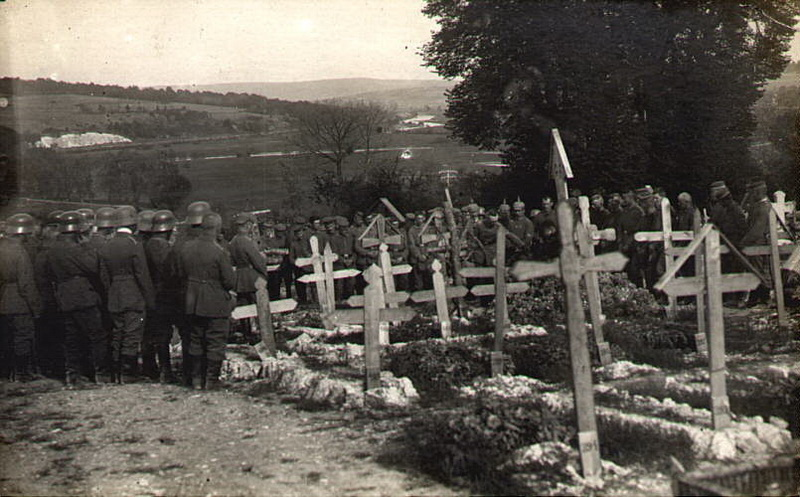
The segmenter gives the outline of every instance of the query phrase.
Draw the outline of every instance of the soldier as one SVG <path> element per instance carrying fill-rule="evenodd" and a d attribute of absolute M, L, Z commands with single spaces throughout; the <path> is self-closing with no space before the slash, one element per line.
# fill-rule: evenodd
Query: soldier
<path fill-rule="evenodd" d="M 127 205 L 116 209 L 116 233 L 103 247 L 99 253 L 101 277 L 107 290 L 107 307 L 113 323 L 111 345 L 115 371 L 120 383 L 130 383 L 138 380 L 138 358 L 143 336 L 146 310 L 155 308 L 155 294 L 147 263 L 145 252 L 141 242 L 134 236 L 137 221 L 135 208 Z"/>
<path fill-rule="evenodd" d="M 505 199 L 504 199 L 503 203 L 499 206 L 497 211 L 499 218 L 499 222 L 507 228 L 510 220 L 511 208 L 507 203 Z"/>
<path fill-rule="evenodd" d="M 695 208 L 691 194 L 687 192 L 681 192 L 677 198 L 677 208 L 675 214 L 675 220 L 673 228 L 678 231 L 690 231 L 693 229 L 694 219 L 694 212 Z"/>
<path fill-rule="evenodd" d="M 519 198 L 512 204 L 512 212 L 507 226 L 510 234 L 515 236 L 508 239 L 512 242 L 512 249 L 508 259 L 512 262 L 521 259 L 526 258 L 530 256 L 530 251 L 535 235 L 535 230 L 533 222 L 525 216 L 525 204 Z"/>
<path fill-rule="evenodd" d="M 766 245 L 769 241 L 769 213 L 771 206 L 767 194 L 767 189 L 765 181 L 751 181 L 747 186 L 748 190 L 747 196 L 749 200 L 747 204 L 748 208 L 747 215 L 747 224 L 746 229 L 739 238 L 739 246 Z M 733 241 L 738 238 L 732 238 Z"/>
<path fill-rule="evenodd" d="M 107 240 L 113 236 L 115 230 L 114 223 L 114 215 L 115 209 L 111 207 L 102 207 L 97 210 L 95 217 L 95 230 L 90 234 L 89 243 L 88 241 L 90 247 L 96 250 L 100 250 Z"/>
<path fill-rule="evenodd" d="M 291 266 L 289 262 L 289 256 L 288 239 L 286 235 L 286 225 L 281 223 L 273 225 L 268 223 L 262 231 L 263 234 L 261 246 L 264 251 L 268 268 L 268 275 L 267 284 L 269 296 L 271 300 L 279 299 L 281 295 L 281 288 L 282 282 L 285 286 L 286 292 L 286 298 L 291 298 Z"/>
<path fill-rule="evenodd" d="M 152 228 L 152 222 L 155 212 L 152 210 L 143 210 L 139 212 L 137 219 L 137 229 L 136 236 L 142 244 L 146 243 L 150 235 Z"/>
<path fill-rule="evenodd" d="M 79 386 L 87 380 L 93 378 L 100 383 L 107 383 L 111 381 L 109 334 L 102 324 L 99 307 L 102 301 L 89 280 L 99 277 L 99 264 L 96 251 L 90 249 L 83 243 L 86 239 L 83 233 L 83 221 L 81 215 L 73 210 L 60 215 L 60 237 L 47 252 L 44 264 L 44 275 L 54 288 L 54 296 L 64 324 L 64 336 L 66 381 L 69 386 Z M 87 358 L 89 364 L 83 364 Z"/>
<path fill-rule="evenodd" d="M 432 288 L 432 272 L 431 265 L 434 259 L 438 259 L 442 265 L 443 273 L 448 264 L 448 251 L 450 247 L 449 235 L 444 224 L 444 211 L 440 208 L 435 208 L 432 213 L 432 222 L 428 224 L 427 229 L 420 234 L 420 240 L 415 257 L 417 274 L 416 278 L 415 285 L 421 285 L 421 288 L 428 289 Z"/>
<path fill-rule="evenodd" d="M 550 227 L 556 226 L 556 213 L 554 209 L 554 203 L 551 197 L 546 196 L 542 198 L 541 205 L 542 207 L 538 215 L 532 219 L 536 231 L 536 235 L 539 241 L 542 241 L 550 237 L 546 235 L 545 231 L 549 231 Z"/>
<path fill-rule="evenodd" d="M 173 383 L 175 379 L 172 369 L 170 351 L 170 343 L 173 333 L 173 326 L 181 325 L 178 311 L 181 306 L 181 288 L 177 275 L 177 256 L 169 242 L 176 225 L 175 215 L 170 210 L 159 210 L 153 214 L 150 236 L 144 247 L 148 266 L 153 284 L 155 295 L 155 307 L 147 316 L 142 348 L 143 366 L 144 374 L 154 380 L 158 379 L 161 383 Z"/>
<path fill-rule="evenodd" d="M 328 236 L 331 249 L 334 253 L 338 255 L 338 260 L 334 261 L 333 266 L 335 270 L 353 268 L 355 263 L 354 239 L 349 227 L 349 222 L 344 216 L 336 216 L 328 226 L 329 230 Z M 334 281 L 336 295 L 338 295 L 340 300 L 344 300 L 350 297 L 354 292 L 354 278 L 342 278 Z"/>
<path fill-rule="evenodd" d="M 41 313 L 41 303 L 34 279 L 34 272 L 30 257 L 23 247 L 24 238 L 33 236 L 35 229 L 35 220 L 31 215 L 22 213 L 11 216 L 6 222 L 4 238 L 0 242 L 0 287 L 3 291 L 0 295 L 0 379 L 9 379 L 12 367 L 17 381 L 28 381 L 34 378 L 33 364 L 35 331 L 34 321 Z"/>
<path fill-rule="evenodd" d="M 63 322 L 59 313 L 52 284 L 48 278 L 45 269 L 45 265 L 48 253 L 55 243 L 60 235 L 60 225 L 59 216 L 62 211 L 54 211 L 48 216 L 42 229 L 39 250 L 33 262 L 36 286 L 42 303 L 42 314 L 36 322 L 36 344 L 38 360 L 41 373 L 48 377 L 64 380 L 64 337 Z"/>
<path fill-rule="evenodd" d="M 387 245 L 392 265 L 395 266 L 408 263 L 409 251 L 407 233 L 402 228 L 398 219 L 394 217 L 388 219 L 390 230 L 400 237 L 400 243 Z M 396 285 L 397 291 L 405 291 L 409 289 L 409 278 L 407 274 L 400 274 L 395 276 Z"/>
<path fill-rule="evenodd" d="M 592 195 L 591 200 L 590 209 L 590 217 L 591 223 L 595 225 L 600 230 L 601 230 L 611 227 L 611 214 L 604 204 L 604 198 L 600 193 Z"/>
<path fill-rule="evenodd" d="M 632 191 L 628 191 L 622 197 L 621 210 L 618 217 L 617 224 L 615 228 L 619 251 L 629 258 L 626 268 L 627 275 L 630 281 L 640 287 L 644 286 L 643 269 L 640 265 L 642 261 L 642 255 L 638 251 L 637 243 L 634 239 L 635 233 L 641 230 L 643 224 L 644 212 L 636 200 L 636 196 Z"/>
<path fill-rule="evenodd" d="M 191 332 L 190 353 L 192 357 L 191 385 L 196 390 L 206 389 L 211 390 L 218 388 L 221 365 L 225 358 L 225 351 L 230 325 L 230 314 L 235 304 L 235 294 L 233 290 L 236 283 L 236 278 L 233 267 L 228 256 L 219 245 L 216 240 L 222 224 L 220 215 L 213 213 L 204 214 L 201 225 L 201 234 L 193 243 L 185 245 L 179 255 L 179 274 L 186 284 L 185 305 L 184 309 Z"/>
<path fill-rule="evenodd" d="M 645 286 L 649 289 L 656 283 L 659 274 L 663 273 L 665 261 L 663 255 L 663 244 L 658 242 L 638 243 L 636 245 L 635 258 L 639 258 L 634 263 L 639 265 L 639 269 L 643 274 Z M 636 191 L 637 199 L 643 213 L 639 230 L 660 232 L 663 228 L 660 206 L 660 201 L 654 194 L 652 188 L 646 186 Z M 638 272 L 635 277 L 639 277 Z"/>
<path fill-rule="evenodd" d="M 730 240 L 734 243 L 739 243 L 747 230 L 747 220 L 744 213 L 739 205 L 734 201 L 730 192 L 724 181 L 718 181 L 711 184 L 709 188 L 709 198 L 710 202 L 709 213 L 709 220 L 716 225 L 719 230 Z"/>
<path fill-rule="evenodd" d="M 229 247 L 231 261 L 235 268 L 236 282 L 234 289 L 237 295 L 237 305 L 248 305 L 256 303 L 256 288 L 255 283 L 259 277 L 268 282 L 267 259 L 260 252 L 255 241 L 251 236 L 256 220 L 251 213 L 240 213 L 234 217 L 234 223 L 237 232 L 230 242 Z M 244 326 L 245 336 L 250 333 L 251 337 L 258 334 L 258 328 L 255 320 L 249 320 L 239 322 Z"/>

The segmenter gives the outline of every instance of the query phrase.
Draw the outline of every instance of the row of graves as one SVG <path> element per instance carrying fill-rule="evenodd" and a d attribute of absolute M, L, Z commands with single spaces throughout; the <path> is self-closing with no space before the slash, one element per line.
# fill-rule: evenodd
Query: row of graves
<path fill-rule="evenodd" d="M 698 213 L 693 232 L 672 231 L 669 200 L 662 200 L 663 231 L 637 233 L 636 241 L 663 244 L 666 270 L 654 287 L 669 296 L 665 307 L 619 275 L 628 260 L 620 253 L 595 254 L 595 245 L 614 236 L 590 224 L 588 198 L 579 198 L 579 218 L 567 202 L 567 182 L 573 174 L 557 129 L 552 131 L 551 170 L 558 194 L 560 257 L 550 262 L 520 261 L 506 268 L 506 230 L 498 228 L 494 267 L 460 267 L 454 257 L 454 277 L 448 283 L 439 260 L 433 263 L 433 289 L 409 293 L 395 289 L 395 276 L 411 271 L 408 265 L 393 266 L 387 247 L 395 241 L 378 215 L 360 242 L 381 248 L 379 262 L 364 271 L 364 294 L 352 296 L 337 308 L 337 280 L 358 276 L 357 269 L 334 269 L 337 255 L 311 238 L 312 257 L 297 262 L 314 268 L 302 281 L 314 285 L 319 309 L 299 312 L 293 299 L 270 302 L 262 280 L 258 282 L 258 304 L 236 308 L 233 318 L 255 320 L 262 336 L 257 346 L 231 346 L 224 374 L 245 391 L 262 391 L 265 383 L 307 405 L 371 413 L 390 411 L 397 414 L 398 443 L 417 467 L 477 492 L 552 494 L 651 493 L 685 495 L 785 495 L 798 490 L 799 372 L 797 310 L 784 302 L 783 281 L 800 270 L 800 250 L 786 226 L 786 215 L 795 215 L 794 206 L 777 193 L 770 220 L 770 246 L 738 249 Z M 771 286 L 771 305 L 744 310 L 724 308 L 724 293 L 753 291 L 760 283 Z M 721 260 L 725 253 L 737 258 L 747 271 L 723 274 Z M 459 244 L 449 194 L 444 203 L 454 245 Z M 771 278 L 751 262 L 751 257 L 769 257 Z M 494 305 L 486 309 L 481 303 L 493 298 Z"/>

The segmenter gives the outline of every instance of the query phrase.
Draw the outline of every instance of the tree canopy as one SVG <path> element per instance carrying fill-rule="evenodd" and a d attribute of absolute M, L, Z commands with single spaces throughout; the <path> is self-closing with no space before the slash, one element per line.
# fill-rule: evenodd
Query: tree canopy
<path fill-rule="evenodd" d="M 446 78 L 462 78 L 449 93 L 447 114 L 455 136 L 470 144 L 502 151 L 507 162 L 545 184 L 550 128 L 559 127 L 570 156 L 578 188 L 627 189 L 646 182 L 661 186 L 672 192 L 695 188 L 702 194 L 709 182 L 724 178 L 736 189 L 758 171 L 748 154 L 749 139 L 756 124 L 750 108 L 760 97 L 765 80 L 779 76 L 789 61 L 786 55 L 800 7 L 798 0 L 753 0 L 740 2 L 700 0 L 428 0 L 423 13 L 437 20 L 439 29 L 422 51 L 426 62 Z M 514 195 L 535 192 L 535 184 L 517 184 Z"/>

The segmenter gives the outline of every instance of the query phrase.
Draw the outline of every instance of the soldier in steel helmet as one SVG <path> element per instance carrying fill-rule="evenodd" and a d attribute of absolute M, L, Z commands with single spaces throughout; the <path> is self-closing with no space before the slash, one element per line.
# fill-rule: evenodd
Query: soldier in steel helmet
<path fill-rule="evenodd" d="M 236 233 L 229 243 L 229 253 L 235 269 L 236 281 L 234 289 L 237 295 L 237 305 L 248 305 L 256 303 L 256 281 L 261 277 L 266 283 L 269 278 L 266 257 L 259 251 L 258 246 L 251 234 L 256 223 L 256 217 L 250 213 L 238 213 L 233 220 L 235 227 Z M 250 333 L 252 337 L 258 335 L 258 329 L 254 320 L 243 320 L 238 323 L 245 327 L 245 333 Z"/>
<path fill-rule="evenodd" d="M 84 226 L 82 215 L 74 211 L 67 211 L 59 216 L 61 235 L 46 254 L 43 271 L 46 278 L 53 287 L 58 309 L 63 320 L 66 380 L 68 385 L 77 386 L 93 379 L 99 382 L 111 382 L 110 343 L 108 330 L 103 327 L 99 307 L 102 300 L 90 281 L 99 276 L 99 265 L 97 253 L 82 243 Z"/>
<path fill-rule="evenodd" d="M 107 307 L 112 319 L 112 356 L 121 383 L 136 382 L 139 378 L 139 355 L 144 329 L 146 310 L 154 307 L 154 291 L 143 247 L 134 235 L 137 221 L 136 209 L 131 206 L 121 206 L 116 211 L 116 233 L 103 247 L 99 252 L 99 257 L 102 280 L 107 291 Z"/>
<path fill-rule="evenodd" d="M 151 233 L 152 229 L 153 218 L 155 214 L 154 210 L 145 209 L 139 212 L 137 217 L 136 236 L 143 244 L 147 242 Z"/>
<path fill-rule="evenodd" d="M 159 210 L 153 214 L 149 238 L 144 245 L 145 254 L 155 294 L 155 306 L 147 315 L 142 346 L 142 362 L 144 375 L 154 380 L 158 379 L 161 383 L 173 383 L 175 379 L 172 369 L 170 350 L 173 326 L 181 325 L 180 312 L 182 305 L 182 293 L 177 271 L 177 256 L 170 241 L 176 225 L 176 218 L 170 210 Z"/>
<path fill-rule="evenodd" d="M 24 238 L 34 236 L 36 221 L 30 214 L 15 214 L 6 220 L 5 236 L 0 242 L 0 287 L 2 291 L 0 297 L 0 378 L 7 379 L 12 371 L 18 381 L 27 381 L 34 377 L 34 350 L 35 328 L 34 321 L 41 314 L 41 301 L 36 287 L 32 262 L 23 246 Z"/>
<path fill-rule="evenodd" d="M 90 235 L 89 244 L 92 248 L 98 250 L 113 236 L 115 229 L 115 209 L 112 207 L 100 207 L 95 214 L 95 224 L 96 230 Z"/>
<path fill-rule="evenodd" d="M 191 333 L 190 353 L 192 357 L 191 384 L 194 389 L 214 389 L 219 387 L 219 376 L 222 362 L 225 358 L 225 349 L 230 327 L 230 314 L 235 305 L 235 291 L 236 277 L 229 257 L 216 241 L 222 224 L 221 217 L 213 212 L 204 215 L 200 226 L 201 234 L 193 243 L 185 245 L 179 254 L 179 275 L 184 282 L 186 290 L 184 304 L 184 309 Z"/>
<path fill-rule="evenodd" d="M 53 211 L 45 218 L 41 232 L 41 239 L 38 252 L 33 262 L 36 286 L 42 302 L 42 311 L 40 318 L 36 320 L 36 338 L 37 356 L 41 373 L 47 377 L 62 380 L 64 379 L 64 337 L 63 322 L 59 313 L 52 284 L 48 278 L 45 269 L 47 255 L 60 236 L 60 226 L 59 217 L 63 211 Z"/>

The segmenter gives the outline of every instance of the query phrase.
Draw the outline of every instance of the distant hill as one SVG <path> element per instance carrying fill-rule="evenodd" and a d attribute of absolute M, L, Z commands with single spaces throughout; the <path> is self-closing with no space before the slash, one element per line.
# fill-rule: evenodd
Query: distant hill
<path fill-rule="evenodd" d="M 444 92 L 453 86 L 452 82 L 440 80 L 399 80 L 360 78 L 346 78 L 284 83 L 264 82 L 240 83 L 227 83 L 203 85 L 179 85 L 172 88 L 194 91 L 210 91 L 222 93 L 232 92 L 237 93 L 249 93 L 282 100 L 297 101 L 314 101 L 338 98 L 372 100 L 395 105 L 400 109 L 419 109 L 428 106 L 434 108 L 445 105 Z"/>

